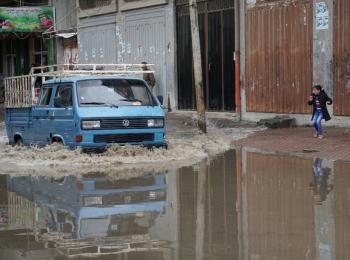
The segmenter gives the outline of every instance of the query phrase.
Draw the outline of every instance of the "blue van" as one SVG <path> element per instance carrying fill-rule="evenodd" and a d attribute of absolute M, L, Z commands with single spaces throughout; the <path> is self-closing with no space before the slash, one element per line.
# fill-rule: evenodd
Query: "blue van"
<path fill-rule="evenodd" d="M 154 96 L 144 80 L 127 76 L 80 76 L 63 77 L 45 81 L 41 88 L 41 93 L 37 104 L 28 106 L 6 106 L 5 115 L 7 135 L 11 144 L 22 143 L 26 145 L 46 145 L 58 142 L 72 148 L 104 148 L 111 144 L 118 144 L 123 145 L 127 144 L 157 147 L 166 146 L 165 137 L 165 114 L 160 102 L 160 98 Z M 6 104 L 11 104 L 12 100 L 8 100 Z M 18 91 L 19 86 L 14 86 Z M 6 92 L 10 92 L 9 87 Z"/>

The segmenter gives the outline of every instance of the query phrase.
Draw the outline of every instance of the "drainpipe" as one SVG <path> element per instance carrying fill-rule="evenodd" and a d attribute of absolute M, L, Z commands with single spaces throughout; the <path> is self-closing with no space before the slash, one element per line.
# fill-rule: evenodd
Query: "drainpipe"
<path fill-rule="evenodd" d="M 241 119 L 241 94 L 240 73 L 240 1 L 236 0 L 234 5 L 235 15 L 235 50 L 234 54 L 235 70 L 235 96 L 236 112 L 239 116 L 240 121 Z"/>
<path fill-rule="evenodd" d="M 48 56 L 48 65 L 54 65 L 55 63 L 55 52 L 56 54 L 55 49 L 55 38 L 53 37 L 47 40 Z"/>
<path fill-rule="evenodd" d="M 235 63 L 235 98 L 236 108 L 236 112 L 239 116 L 240 119 L 241 117 L 241 103 L 240 78 L 240 55 L 239 51 L 236 50 L 234 55 Z"/>

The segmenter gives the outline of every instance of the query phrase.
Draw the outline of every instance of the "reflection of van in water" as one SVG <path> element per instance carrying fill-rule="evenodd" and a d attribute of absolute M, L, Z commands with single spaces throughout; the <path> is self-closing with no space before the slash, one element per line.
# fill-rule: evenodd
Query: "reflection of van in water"
<path fill-rule="evenodd" d="M 96 65 L 89 75 L 83 71 L 56 71 L 37 74 L 41 76 L 51 77 L 55 76 L 55 79 L 44 81 L 38 104 L 32 105 L 33 87 L 33 75 L 5 79 L 6 110 L 5 115 L 7 132 L 10 143 L 18 143 L 44 145 L 59 142 L 73 148 L 78 146 L 84 148 L 103 148 L 110 144 L 132 144 L 148 146 L 165 146 L 165 129 L 164 112 L 158 99 L 151 92 L 145 81 L 136 77 L 132 77 L 127 74 L 138 72 L 125 70 L 121 73 L 119 68 L 114 71 L 96 71 Z M 141 68 L 142 65 L 130 65 L 129 69 L 134 67 Z M 114 75 L 123 73 L 127 75 Z"/>
<path fill-rule="evenodd" d="M 167 187 L 165 174 L 154 176 L 148 176 L 138 177 L 122 180 L 112 180 L 100 177 L 96 177 L 78 179 L 74 176 L 65 177 L 60 180 L 56 180 L 45 177 L 34 178 L 30 176 L 18 177 L 11 178 L 10 182 L 10 190 L 18 195 L 32 200 L 44 211 L 48 211 L 51 218 L 56 223 L 51 223 L 52 231 L 71 233 L 73 238 L 82 239 L 93 237 L 113 237 L 139 235 L 146 235 L 155 224 L 159 217 L 165 214 L 167 198 Z"/>

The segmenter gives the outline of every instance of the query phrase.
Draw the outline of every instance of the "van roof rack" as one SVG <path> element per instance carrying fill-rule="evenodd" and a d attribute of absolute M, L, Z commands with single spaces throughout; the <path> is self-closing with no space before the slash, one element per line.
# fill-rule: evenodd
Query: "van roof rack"
<path fill-rule="evenodd" d="M 57 64 L 53 65 L 36 67 L 32 67 L 29 76 L 52 77 L 66 77 L 84 75 L 84 76 L 93 75 L 122 75 L 149 74 L 155 72 L 152 70 L 143 70 L 144 64 Z M 154 64 L 145 64 L 149 68 L 154 66 Z"/>
<path fill-rule="evenodd" d="M 5 107 L 10 108 L 20 108 L 31 107 L 36 101 L 34 86 L 37 77 L 41 77 L 43 84 L 47 79 L 53 79 L 65 77 L 101 75 L 124 75 L 122 76 L 154 73 L 154 70 L 143 70 L 144 64 L 55 64 L 55 65 L 36 67 L 32 67 L 30 73 L 22 76 L 8 77 L 4 79 L 5 91 Z M 146 64 L 149 69 L 155 64 Z"/>

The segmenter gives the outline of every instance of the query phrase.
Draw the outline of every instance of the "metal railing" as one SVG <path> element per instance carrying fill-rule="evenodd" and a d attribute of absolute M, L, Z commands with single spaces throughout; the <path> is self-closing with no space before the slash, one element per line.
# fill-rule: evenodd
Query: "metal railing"
<path fill-rule="evenodd" d="M 147 64 L 147 70 L 144 70 L 145 64 L 56 64 L 56 65 L 33 67 L 28 75 L 21 76 L 9 77 L 4 79 L 5 93 L 5 107 L 12 108 L 20 108 L 31 107 L 35 100 L 35 83 L 37 78 L 40 77 L 42 83 L 45 83 L 46 79 L 53 79 L 66 77 L 83 76 L 113 76 L 117 75 L 121 76 L 154 73 L 154 71 L 148 69 L 155 65 L 151 64 Z"/>

